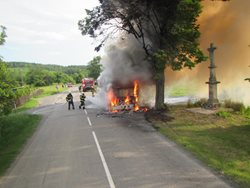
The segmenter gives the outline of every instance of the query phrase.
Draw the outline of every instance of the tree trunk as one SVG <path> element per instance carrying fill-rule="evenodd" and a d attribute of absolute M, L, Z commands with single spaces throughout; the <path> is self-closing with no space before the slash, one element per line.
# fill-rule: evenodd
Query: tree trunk
<path fill-rule="evenodd" d="M 156 81 L 155 79 L 156 87 L 155 104 L 155 108 L 156 110 L 160 110 L 164 108 L 164 90 L 165 80 L 164 69 L 162 69 L 160 70 L 157 71 Z"/>

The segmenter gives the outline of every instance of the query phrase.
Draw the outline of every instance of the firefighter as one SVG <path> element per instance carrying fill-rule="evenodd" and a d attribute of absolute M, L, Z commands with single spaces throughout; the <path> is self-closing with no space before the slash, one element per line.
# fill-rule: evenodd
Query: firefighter
<path fill-rule="evenodd" d="M 74 109 L 73 95 L 71 93 L 70 91 L 66 98 L 66 100 L 68 103 L 68 110 L 70 110 L 70 109 L 71 104 L 74 111 L 75 107 Z"/>
<path fill-rule="evenodd" d="M 80 104 L 79 108 L 80 110 L 82 106 L 84 110 L 85 108 L 85 99 L 86 97 L 83 91 L 80 96 Z"/>

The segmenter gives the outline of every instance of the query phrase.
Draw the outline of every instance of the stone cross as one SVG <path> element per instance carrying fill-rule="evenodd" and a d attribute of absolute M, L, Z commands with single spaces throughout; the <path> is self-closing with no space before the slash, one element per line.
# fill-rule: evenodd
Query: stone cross
<path fill-rule="evenodd" d="M 210 69 L 210 73 L 209 82 L 206 82 L 206 84 L 209 84 L 209 98 L 207 103 L 207 107 L 209 108 L 213 108 L 217 106 L 219 103 L 217 96 L 217 84 L 219 83 L 221 83 L 216 80 L 215 68 L 216 68 L 214 61 L 214 52 L 216 48 L 212 42 L 210 45 L 210 48 L 208 48 L 209 53 L 210 65 L 208 68 Z"/>

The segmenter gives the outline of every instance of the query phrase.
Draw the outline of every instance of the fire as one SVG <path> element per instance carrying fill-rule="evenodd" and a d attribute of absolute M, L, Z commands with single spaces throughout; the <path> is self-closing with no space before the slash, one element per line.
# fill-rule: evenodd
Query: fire
<path fill-rule="evenodd" d="M 134 107 L 134 111 L 138 111 L 139 109 L 138 100 L 139 102 L 138 93 L 138 81 L 134 81 L 134 90 L 133 94 L 134 92 L 135 102 Z"/>
<path fill-rule="evenodd" d="M 116 99 L 116 96 L 114 94 L 112 89 L 110 88 L 108 92 L 108 100 L 110 101 L 109 104 L 110 102 L 109 110 L 111 111 L 113 107 L 117 105 L 119 101 L 117 97 Z"/>
<path fill-rule="evenodd" d="M 126 110 L 131 110 L 136 111 L 140 110 L 139 103 L 139 83 L 136 79 L 133 83 L 133 86 L 125 87 L 110 88 L 110 89 L 108 92 L 109 107 L 109 111 L 114 112 Z M 143 107 L 142 111 L 145 111 Z"/>
<path fill-rule="evenodd" d="M 128 96 L 127 95 L 124 101 L 126 105 L 129 105 L 130 101 L 130 97 Z"/>

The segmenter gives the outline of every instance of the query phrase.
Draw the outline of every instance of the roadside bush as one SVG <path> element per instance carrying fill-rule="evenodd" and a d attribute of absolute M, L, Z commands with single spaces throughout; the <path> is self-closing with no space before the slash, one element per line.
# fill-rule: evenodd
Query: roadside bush
<path fill-rule="evenodd" d="M 7 100 L 3 101 L 0 103 L 0 117 L 4 115 L 7 115 L 11 113 L 14 105 L 14 103 L 12 99 Z"/>
<path fill-rule="evenodd" d="M 234 102 L 230 100 L 226 100 L 224 101 L 224 105 L 226 108 L 230 108 L 234 110 L 232 111 L 239 112 L 240 112 L 245 109 L 245 107 L 243 103 L 239 102 Z"/>
<path fill-rule="evenodd" d="M 33 91 L 31 90 L 35 90 L 29 86 L 22 86 L 24 87 L 20 87 L 18 88 L 14 91 L 16 95 L 16 98 L 26 95 L 28 95 Z"/>
<path fill-rule="evenodd" d="M 241 110 L 241 114 L 247 117 L 248 118 L 250 118 L 250 107 L 246 107 L 248 108 L 245 108 Z"/>

